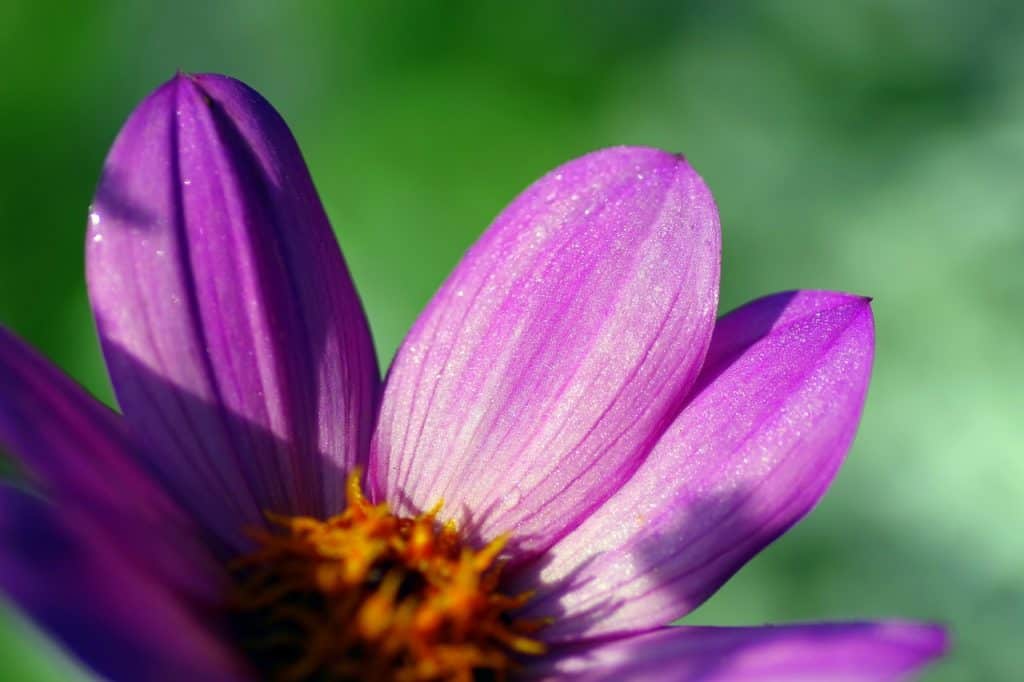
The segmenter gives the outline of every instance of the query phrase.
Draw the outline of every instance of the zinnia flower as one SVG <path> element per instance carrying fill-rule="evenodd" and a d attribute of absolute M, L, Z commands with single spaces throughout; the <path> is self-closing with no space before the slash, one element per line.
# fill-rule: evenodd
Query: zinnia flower
<path fill-rule="evenodd" d="M 889 680 L 905 677 L 942 652 L 945 634 L 935 626 L 895 622 L 737 628 L 669 627 L 816 505 L 851 444 L 866 392 L 873 352 L 873 321 L 867 299 L 842 293 L 798 291 L 761 298 L 715 321 L 721 244 L 717 211 L 708 188 L 682 157 L 647 148 L 614 148 L 584 156 L 547 174 L 511 203 L 461 262 L 415 323 L 381 384 L 366 318 L 298 148 L 282 119 L 256 92 L 227 77 L 179 75 L 149 96 L 129 118 L 108 156 L 89 217 L 86 273 L 98 331 L 122 414 L 109 411 L 7 332 L 0 335 L 0 440 L 22 463 L 37 491 L 0 490 L 0 583 L 16 604 L 94 671 L 113 680 L 392 679 L 545 678 L 715 680 Z"/>

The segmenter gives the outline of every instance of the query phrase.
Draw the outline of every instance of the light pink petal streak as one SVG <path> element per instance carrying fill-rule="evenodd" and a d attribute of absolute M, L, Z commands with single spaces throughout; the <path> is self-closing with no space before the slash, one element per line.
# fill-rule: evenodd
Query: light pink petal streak
<path fill-rule="evenodd" d="M 370 480 L 377 494 L 407 510 L 428 508 L 443 498 L 444 512 L 484 539 L 510 531 L 516 552 L 541 551 L 608 497 L 638 466 L 691 387 L 707 347 L 717 301 L 720 239 L 717 211 L 708 188 L 683 158 L 648 148 L 616 148 L 590 154 L 554 170 L 520 195 L 472 248 L 427 307 L 399 351 L 389 375 L 371 457 Z"/>

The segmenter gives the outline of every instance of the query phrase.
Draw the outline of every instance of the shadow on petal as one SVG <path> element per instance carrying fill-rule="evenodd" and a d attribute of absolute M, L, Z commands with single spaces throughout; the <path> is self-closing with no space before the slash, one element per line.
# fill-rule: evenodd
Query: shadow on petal
<path fill-rule="evenodd" d="M 100 180 L 90 209 L 96 211 L 95 215 L 117 220 L 136 229 L 146 229 L 152 226 L 156 215 L 146 207 L 143 203 L 132 198 L 129 192 L 122 189 L 124 183 L 123 172 L 106 165 L 101 173 Z"/>
<path fill-rule="evenodd" d="M 586 570 L 600 555 L 592 556 L 577 566 L 566 576 L 554 582 L 545 583 L 542 575 L 550 559 L 544 556 L 514 571 L 510 577 L 514 591 L 534 590 L 538 593 L 529 605 L 529 616 L 551 618 L 558 628 L 574 632 L 588 632 L 617 612 L 632 599 L 645 597 L 645 593 L 625 596 L 605 592 L 602 599 L 579 605 L 572 596 L 604 574 L 647 575 L 656 578 L 667 557 L 683 551 L 699 551 L 704 544 L 714 542 L 715 533 L 726 532 L 732 537 L 754 537 L 763 532 L 763 521 L 747 511 L 750 500 L 749 490 L 737 490 L 722 494 L 711 494 L 692 500 L 685 515 L 656 534 L 637 543 L 611 567 L 603 567 L 600 576 Z M 736 547 L 713 555 L 682 573 L 674 572 L 670 580 L 659 585 L 659 590 L 671 592 L 666 603 L 703 602 L 714 590 L 696 589 L 714 583 L 714 579 L 701 580 L 701 576 L 731 576 L 757 553 L 741 542 Z M 627 629 L 612 635 L 602 635 L 597 638 L 632 634 L 634 630 Z M 635 528 L 634 519 L 627 519 L 622 525 L 623 529 Z M 687 546 L 681 550 L 677 541 L 687 537 Z M 675 618 L 667 614 L 662 625 L 667 625 Z"/>
<path fill-rule="evenodd" d="M 259 424 L 240 416 L 222 404 L 206 399 L 170 382 L 119 347 L 108 346 L 107 353 L 110 360 L 132 373 L 137 391 L 146 396 L 161 396 L 152 406 L 173 411 L 174 421 L 179 428 L 165 430 L 156 437 L 142 429 L 135 434 L 143 445 L 141 464 L 207 532 L 207 541 L 223 557 L 233 556 L 249 548 L 248 532 L 267 527 L 266 513 L 295 515 L 299 510 L 274 506 L 257 493 L 264 484 L 264 472 L 289 465 L 288 461 L 276 461 L 295 451 L 295 444 L 285 441 Z M 347 473 L 326 453 L 314 450 L 297 452 L 293 455 L 319 461 L 322 467 L 332 468 L 340 481 Z M 165 418 L 167 413 L 159 412 L 154 418 Z M 327 509 L 327 515 L 335 513 L 340 509 Z"/>

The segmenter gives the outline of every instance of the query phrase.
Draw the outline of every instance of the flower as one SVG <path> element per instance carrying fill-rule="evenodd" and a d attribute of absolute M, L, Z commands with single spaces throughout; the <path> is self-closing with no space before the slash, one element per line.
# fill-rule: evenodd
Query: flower
<path fill-rule="evenodd" d="M 0 442 L 20 459 L 40 494 L 0 489 L 0 583 L 15 603 L 96 673 L 114 680 L 239 680 L 261 678 L 469 679 L 472 675 L 695 680 L 891 680 L 908 675 L 944 651 L 942 628 L 901 622 L 718 628 L 666 626 L 698 606 L 749 559 L 808 512 L 828 487 L 851 443 L 868 384 L 874 328 L 868 300 L 839 292 L 799 291 L 764 297 L 716 320 L 720 241 L 717 211 L 708 188 L 682 157 L 647 148 L 614 148 L 590 154 L 552 171 L 517 197 L 469 252 L 416 321 L 382 385 L 366 318 L 301 156 L 283 120 L 256 92 L 225 76 L 180 74 L 148 97 L 129 118 L 108 156 L 89 218 L 86 273 L 98 330 L 122 415 L 103 407 L 9 333 L 0 332 Z"/>

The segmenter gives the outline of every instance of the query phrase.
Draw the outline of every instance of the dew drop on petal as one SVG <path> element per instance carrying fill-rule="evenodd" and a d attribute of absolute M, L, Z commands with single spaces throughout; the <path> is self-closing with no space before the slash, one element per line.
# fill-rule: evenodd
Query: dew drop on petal
<path fill-rule="evenodd" d="M 522 493 L 518 486 L 509 490 L 505 497 L 505 506 L 508 508 L 516 507 L 520 502 L 522 498 Z"/>

